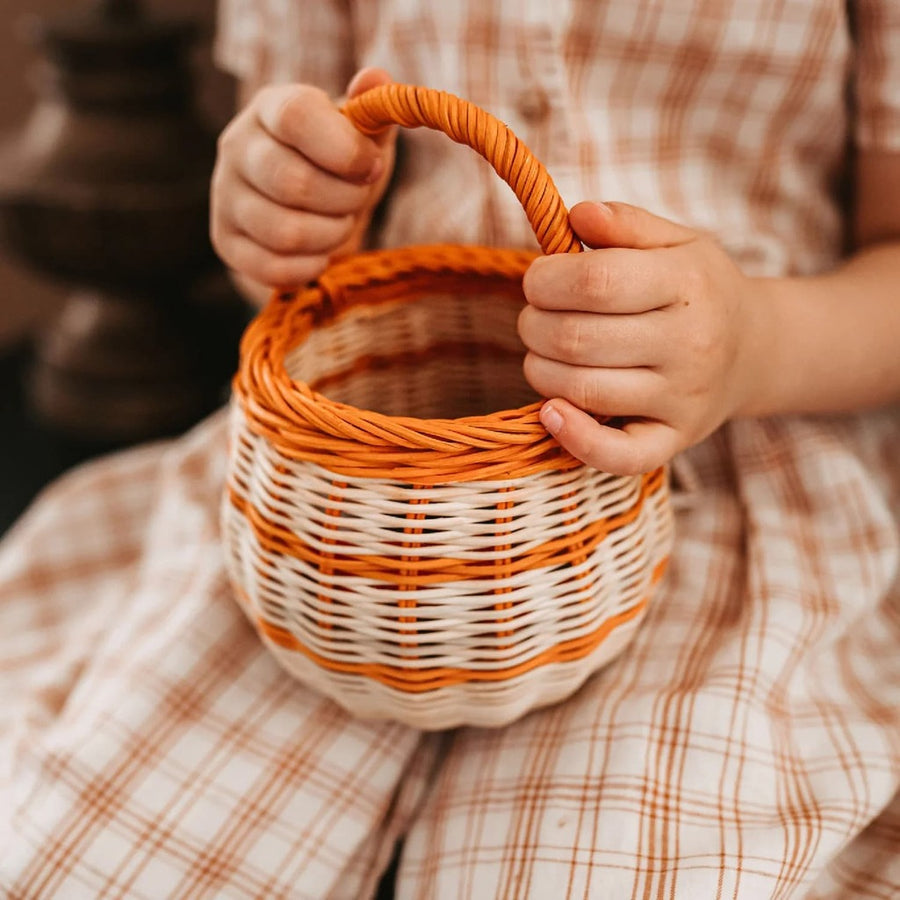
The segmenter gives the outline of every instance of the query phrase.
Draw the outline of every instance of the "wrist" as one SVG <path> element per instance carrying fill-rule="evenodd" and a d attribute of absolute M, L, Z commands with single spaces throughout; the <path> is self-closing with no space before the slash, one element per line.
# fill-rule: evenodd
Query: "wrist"
<path fill-rule="evenodd" d="M 741 373 L 732 418 L 753 418 L 772 414 L 778 411 L 783 395 L 783 390 L 789 359 L 782 344 L 784 331 L 780 324 L 780 312 L 786 279 L 750 277 L 743 313 L 742 338 L 738 368 Z"/>

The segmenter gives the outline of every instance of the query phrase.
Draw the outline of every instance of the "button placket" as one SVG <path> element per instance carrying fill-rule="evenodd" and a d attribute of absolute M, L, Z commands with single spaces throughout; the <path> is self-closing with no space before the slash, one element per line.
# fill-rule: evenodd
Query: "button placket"
<path fill-rule="evenodd" d="M 577 189 L 575 141 L 568 109 L 568 95 L 564 50 L 566 30 L 572 19 L 572 0 L 559 0 L 551 5 L 543 0 L 526 0 L 521 28 L 524 57 L 527 62 L 523 67 L 523 83 L 513 99 L 515 109 L 525 129 L 523 137 L 546 166 L 568 202 Z"/>
<path fill-rule="evenodd" d="M 526 124 L 534 126 L 545 122 L 550 113 L 550 102 L 543 88 L 534 87 L 529 89 L 523 89 L 517 97 L 515 105 L 518 112 L 522 119 Z"/>

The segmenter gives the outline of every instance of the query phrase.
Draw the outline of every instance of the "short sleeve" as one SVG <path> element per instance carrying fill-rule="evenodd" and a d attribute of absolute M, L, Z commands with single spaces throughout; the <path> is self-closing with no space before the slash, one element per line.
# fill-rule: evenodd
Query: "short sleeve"
<path fill-rule="evenodd" d="M 855 113 L 855 143 L 862 150 L 900 151 L 900 0 L 856 0 L 852 4 L 855 39 L 854 101 Z"/>
<path fill-rule="evenodd" d="M 218 8 L 214 49 L 217 64 L 240 80 L 261 83 L 299 81 L 314 84 L 335 96 L 341 94 L 355 71 L 352 28 L 346 0 L 218 0 Z"/>

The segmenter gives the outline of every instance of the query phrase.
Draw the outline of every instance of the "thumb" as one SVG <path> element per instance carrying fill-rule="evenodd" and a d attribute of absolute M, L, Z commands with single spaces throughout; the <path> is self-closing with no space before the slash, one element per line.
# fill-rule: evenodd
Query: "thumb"
<path fill-rule="evenodd" d="M 637 249 L 650 249 L 685 244 L 697 238 L 699 234 L 692 229 L 655 215 L 642 208 L 619 202 L 603 203 L 581 202 L 570 210 L 570 224 L 580 239 L 590 248 L 615 247 Z"/>
<path fill-rule="evenodd" d="M 393 79 L 388 72 L 382 69 L 373 67 L 367 67 L 358 71 L 351 80 L 346 90 L 346 99 L 352 99 L 376 87 L 393 83 Z M 396 138 L 397 127 L 392 127 L 370 136 L 375 142 L 382 146 Z"/>

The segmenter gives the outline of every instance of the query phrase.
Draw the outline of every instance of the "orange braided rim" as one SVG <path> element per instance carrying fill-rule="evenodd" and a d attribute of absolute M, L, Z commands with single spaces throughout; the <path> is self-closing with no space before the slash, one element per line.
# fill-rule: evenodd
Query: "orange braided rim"
<path fill-rule="evenodd" d="M 549 470 L 566 470 L 582 466 L 547 433 L 539 421 L 540 401 L 517 409 L 455 419 L 424 419 L 386 415 L 333 401 L 302 382 L 290 378 L 284 366 L 285 355 L 302 343 L 314 328 L 356 306 L 390 301 L 413 302 L 425 292 L 484 293 L 521 298 L 521 279 L 535 254 L 521 251 L 457 245 L 435 245 L 359 254 L 334 263 L 317 283 L 289 294 L 276 294 L 258 318 L 248 327 L 241 344 L 241 363 L 232 387 L 251 431 L 263 437 L 288 459 L 313 462 L 336 473 L 353 477 L 378 477 L 424 485 L 462 481 L 507 479 Z M 480 152 L 517 194 L 544 252 L 578 252 L 582 249 L 568 222 L 568 213 L 548 173 L 507 126 L 479 108 L 450 94 L 419 87 L 387 84 L 351 100 L 343 111 L 362 130 L 372 134 L 391 124 L 432 127 Z"/>

